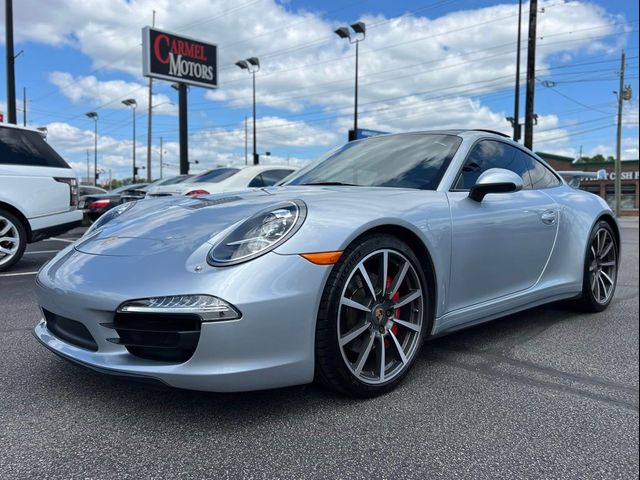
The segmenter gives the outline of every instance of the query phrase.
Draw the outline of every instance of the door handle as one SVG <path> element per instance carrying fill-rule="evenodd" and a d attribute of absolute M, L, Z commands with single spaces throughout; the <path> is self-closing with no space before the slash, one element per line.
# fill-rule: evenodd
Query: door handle
<path fill-rule="evenodd" d="M 545 224 L 550 225 L 552 225 L 556 222 L 557 218 L 557 214 L 555 210 L 545 210 L 540 216 L 541 221 Z"/>

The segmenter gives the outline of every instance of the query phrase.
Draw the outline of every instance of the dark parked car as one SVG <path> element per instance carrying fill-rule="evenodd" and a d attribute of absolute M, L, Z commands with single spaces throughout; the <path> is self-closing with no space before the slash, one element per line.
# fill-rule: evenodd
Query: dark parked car
<path fill-rule="evenodd" d="M 122 203 L 122 195 L 134 190 L 138 190 L 148 185 L 147 183 L 141 183 L 137 184 L 134 184 L 122 186 L 112 190 L 104 194 L 87 195 L 84 199 L 84 203 L 81 202 L 80 208 L 84 208 L 85 214 L 90 220 L 94 221 L 107 211 L 116 206 Z"/>
<path fill-rule="evenodd" d="M 79 193 L 78 193 L 80 198 L 90 195 L 104 194 L 108 193 L 108 191 L 102 188 L 90 185 L 80 185 L 78 188 Z"/>

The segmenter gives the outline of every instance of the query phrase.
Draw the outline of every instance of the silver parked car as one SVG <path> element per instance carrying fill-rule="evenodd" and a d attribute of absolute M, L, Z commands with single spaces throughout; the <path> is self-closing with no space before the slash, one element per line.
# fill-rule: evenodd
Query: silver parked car
<path fill-rule="evenodd" d="M 105 373 L 153 379 L 175 387 L 214 391 L 241 391 L 307 383 L 314 379 L 351 396 L 374 396 L 395 387 L 409 371 L 426 339 L 556 300 L 572 299 L 583 309 L 596 312 L 607 308 L 615 292 L 620 243 L 617 225 L 607 204 L 595 195 L 571 188 L 543 160 L 501 135 L 486 131 L 461 130 L 388 135 L 351 142 L 285 180 L 284 186 L 191 198 L 177 197 L 119 205 L 100 218 L 82 239 L 61 252 L 37 274 L 37 292 L 43 315 L 34 332 L 42 344 L 64 358 Z"/>

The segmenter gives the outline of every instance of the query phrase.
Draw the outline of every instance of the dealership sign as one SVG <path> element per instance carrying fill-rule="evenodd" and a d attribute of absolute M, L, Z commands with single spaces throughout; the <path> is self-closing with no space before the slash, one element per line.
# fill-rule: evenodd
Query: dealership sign
<path fill-rule="evenodd" d="M 143 75 L 156 78 L 208 88 L 217 88 L 217 46 L 212 44 L 145 26 L 143 30 Z"/>
<path fill-rule="evenodd" d="M 615 171 L 607 171 L 603 169 L 597 172 L 597 178 L 590 178 L 582 179 L 585 181 L 594 181 L 605 180 L 614 181 L 616 176 Z M 640 177 L 639 171 L 622 171 L 621 174 L 621 180 L 638 180 Z"/>

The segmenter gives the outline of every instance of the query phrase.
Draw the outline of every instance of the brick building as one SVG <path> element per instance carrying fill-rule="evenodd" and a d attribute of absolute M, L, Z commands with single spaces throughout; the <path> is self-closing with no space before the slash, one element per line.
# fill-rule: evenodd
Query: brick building
<path fill-rule="evenodd" d="M 605 199 L 611 207 L 615 210 L 615 166 L 613 161 L 586 163 L 574 163 L 574 158 L 562 156 L 541 152 L 535 152 L 558 171 L 583 171 L 596 172 L 603 169 L 606 173 L 606 180 L 583 180 L 580 188 L 598 195 Z M 622 174 L 621 185 L 621 215 L 638 216 L 639 208 L 639 160 L 622 160 L 621 165 Z"/>

